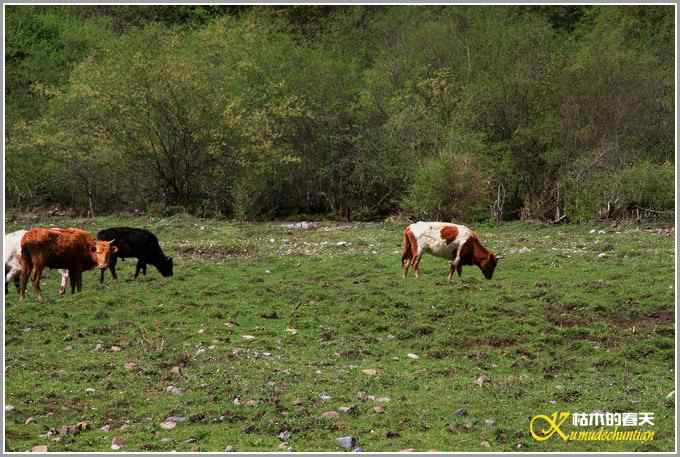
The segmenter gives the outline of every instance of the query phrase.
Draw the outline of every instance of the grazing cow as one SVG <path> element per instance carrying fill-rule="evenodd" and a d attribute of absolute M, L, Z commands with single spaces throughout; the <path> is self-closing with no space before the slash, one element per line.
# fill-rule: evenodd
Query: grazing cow
<path fill-rule="evenodd" d="M 18 293 L 20 286 L 21 263 L 20 261 L 21 255 L 21 239 L 28 230 L 19 230 L 5 235 L 4 240 L 4 254 L 5 276 L 5 294 L 8 294 L 8 284 L 13 280 Z M 61 277 L 61 282 L 59 291 L 60 295 L 64 294 L 68 277 L 68 271 L 59 269 Z"/>
<path fill-rule="evenodd" d="M 141 270 L 145 276 L 147 271 L 147 264 L 154 265 L 163 277 L 169 277 L 173 275 L 173 259 L 164 255 L 157 238 L 154 234 L 147 230 L 127 227 L 115 227 L 103 230 L 97 232 L 97 239 L 106 241 L 115 240 L 114 244 L 118 249 L 116 253 L 112 256 L 109 266 L 113 278 L 117 279 L 115 268 L 118 258 L 124 259 L 130 257 L 137 258 L 138 260 L 134 277 L 137 278 Z M 103 283 L 105 269 L 101 270 L 100 282 Z"/>
<path fill-rule="evenodd" d="M 111 255 L 118 249 L 109 241 L 98 241 L 89 233 L 79 228 L 34 228 L 25 233 L 21 240 L 21 281 L 20 292 L 21 298 L 25 298 L 28 279 L 30 275 L 38 301 L 43 301 L 39 282 L 44 268 L 58 268 L 67 270 L 71 281 L 71 287 L 72 293 L 82 290 L 82 272 L 92 269 L 97 266 L 104 268 L 108 267 Z"/>
<path fill-rule="evenodd" d="M 416 277 L 420 277 L 419 265 L 422 255 L 427 252 L 435 256 L 450 259 L 451 266 L 448 279 L 451 280 L 455 270 L 461 277 L 462 265 L 478 265 L 487 280 L 492 278 L 497 262 L 497 256 L 482 246 L 476 233 L 464 225 L 439 222 L 418 222 L 408 226 L 404 232 L 404 237 L 402 258 L 403 276 L 407 276 L 409 266 L 413 267 Z"/>

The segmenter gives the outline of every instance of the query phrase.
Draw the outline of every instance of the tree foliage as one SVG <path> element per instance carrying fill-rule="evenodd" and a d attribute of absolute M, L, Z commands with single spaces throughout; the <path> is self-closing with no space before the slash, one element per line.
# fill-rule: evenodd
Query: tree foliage
<path fill-rule="evenodd" d="M 203 215 L 223 215 L 244 219 L 294 216 L 298 213 L 368 219 L 403 211 L 411 217 L 476 221 L 490 216 L 552 218 L 564 215 L 575 221 L 619 214 L 637 206 L 660 210 L 671 209 L 674 129 L 674 27 L 672 6 L 564 6 L 520 7 L 430 6 L 426 7 L 310 6 L 110 6 L 78 7 L 8 6 L 7 96 L 7 196 L 9 205 L 38 205 L 56 202 L 90 211 L 181 209 Z"/>

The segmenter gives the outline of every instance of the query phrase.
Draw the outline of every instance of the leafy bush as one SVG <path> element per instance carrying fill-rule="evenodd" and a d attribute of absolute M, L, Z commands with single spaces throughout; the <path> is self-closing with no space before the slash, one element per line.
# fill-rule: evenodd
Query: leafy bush
<path fill-rule="evenodd" d="M 489 212 L 488 208 L 491 203 L 488 172 L 476 156 L 462 153 L 446 155 L 428 160 L 419 167 L 402 205 L 405 211 L 414 218 L 435 220 L 469 222 L 478 221 L 488 217 Z"/>

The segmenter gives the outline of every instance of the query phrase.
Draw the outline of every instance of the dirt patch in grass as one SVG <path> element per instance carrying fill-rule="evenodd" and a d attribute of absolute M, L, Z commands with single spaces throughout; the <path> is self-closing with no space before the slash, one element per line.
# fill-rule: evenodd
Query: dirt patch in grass
<path fill-rule="evenodd" d="M 668 310 L 661 311 L 657 311 L 645 317 L 635 318 L 621 314 L 612 316 L 605 316 L 604 320 L 608 323 L 620 328 L 628 329 L 633 327 L 643 329 L 652 328 L 663 325 L 668 325 L 673 324 L 675 320 L 673 311 Z"/>
<path fill-rule="evenodd" d="M 553 325 L 561 327 L 587 326 L 599 322 L 603 322 L 624 329 L 634 328 L 643 329 L 653 328 L 662 325 L 669 325 L 674 323 L 674 312 L 665 310 L 656 312 L 644 317 L 632 317 L 624 313 L 599 315 L 598 314 L 586 316 L 580 315 L 566 314 L 555 316 L 548 316 L 547 320 Z"/>

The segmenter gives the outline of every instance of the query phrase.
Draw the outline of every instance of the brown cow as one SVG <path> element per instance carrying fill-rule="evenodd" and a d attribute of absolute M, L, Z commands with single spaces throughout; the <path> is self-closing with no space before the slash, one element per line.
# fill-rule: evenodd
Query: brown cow
<path fill-rule="evenodd" d="M 97 266 L 103 269 L 108 267 L 111 254 L 117 251 L 116 247 L 111 245 L 112 241 L 100 241 L 86 231 L 76 228 L 36 228 L 29 230 L 21 239 L 21 262 L 22 268 L 20 292 L 21 298 L 25 298 L 28 279 L 30 275 L 38 301 L 43 301 L 39 282 L 44 268 L 65 269 L 69 272 L 72 293 L 82 290 L 82 272 L 92 269 Z"/>

